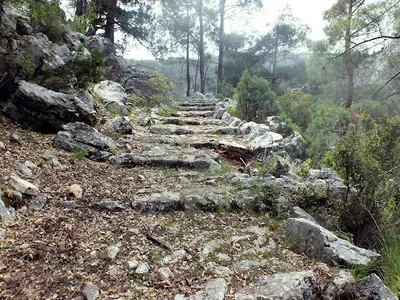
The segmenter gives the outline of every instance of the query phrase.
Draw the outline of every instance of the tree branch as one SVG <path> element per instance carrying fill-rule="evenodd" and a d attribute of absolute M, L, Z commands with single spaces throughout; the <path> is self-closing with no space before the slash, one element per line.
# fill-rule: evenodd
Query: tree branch
<path fill-rule="evenodd" d="M 373 93 L 370 98 L 372 98 L 378 93 L 393 80 L 399 75 L 400 75 L 400 71 L 394 75 L 388 80 L 385 83 L 385 84 Z"/>

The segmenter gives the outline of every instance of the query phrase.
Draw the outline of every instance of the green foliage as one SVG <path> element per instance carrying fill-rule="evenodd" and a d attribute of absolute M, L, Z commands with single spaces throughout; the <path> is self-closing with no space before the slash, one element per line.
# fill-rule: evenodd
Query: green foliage
<path fill-rule="evenodd" d="M 237 103 L 237 107 L 240 118 L 262 123 L 266 118 L 267 116 L 274 115 L 277 111 L 276 102 L 275 104 L 276 95 L 271 91 L 270 84 L 265 80 L 256 76 L 251 76 L 248 70 L 245 70 L 236 89 L 235 96 Z"/>
<path fill-rule="evenodd" d="M 27 54 L 25 54 L 24 57 L 24 61 L 22 66 L 24 75 L 28 78 L 32 76 L 33 75 L 36 68 L 36 65 L 32 62 L 32 58 Z"/>
<path fill-rule="evenodd" d="M 91 83 L 95 83 L 99 82 L 104 74 L 103 66 L 104 62 L 101 51 L 96 49 L 92 51 L 91 50 L 90 55 L 85 55 L 83 50 L 79 51 L 77 56 L 74 60 L 70 62 L 70 67 L 74 74 L 78 80 L 78 85 L 83 88 L 85 88 Z"/>
<path fill-rule="evenodd" d="M 162 90 L 171 90 L 175 88 L 174 84 L 173 83 L 169 83 L 164 75 L 157 71 L 154 71 L 151 75 L 149 81 L 150 84 L 155 88 Z"/>
<path fill-rule="evenodd" d="M 305 160 L 307 161 L 302 162 L 296 166 L 295 165 L 294 171 L 296 174 L 300 176 L 304 179 L 308 178 L 310 174 L 309 174 L 312 162 L 312 160 L 310 159 Z"/>
<path fill-rule="evenodd" d="M 28 16 L 37 28 L 40 31 L 47 35 L 50 40 L 54 42 L 61 42 L 64 35 L 67 31 L 65 24 L 65 16 L 63 10 L 61 9 L 57 0 L 43 1 L 27 0 L 26 2 L 28 9 Z"/>
<path fill-rule="evenodd" d="M 343 134 L 350 115 L 349 111 L 328 102 L 318 102 L 311 107 L 311 120 L 309 125 L 304 134 L 305 139 L 309 143 L 308 152 L 315 166 L 320 166 L 323 160 L 325 154 L 328 150 L 333 148 L 340 137 Z"/>
<path fill-rule="evenodd" d="M 304 93 L 300 91 L 294 92 L 288 92 L 283 95 L 278 97 L 277 100 L 278 106 L 283 114 L 290 118 L 295 125 L 299 126 L 303 131 L 307 128 L 311 118 L 311 113 L 312 99 L 311 95 Z"/>
<path fill-rule="evenodd" d="M 400 295 L 400 236 L 398 235 L 392 236 L 386 241 L 383 254 L 383 258 L 381 263 L 384 276 L 383 274 L 385 284 L 399 297 Z"/>
<path fill-rule="evenodd" d="M 77 159 L 81 160 L 85 158 L 88 154 L 88 151 L 86 149 L 78 148 L 74 148 L 74 157 Z"/>
<path fill-rule="evenodd" d="M 96 10 L 94 6 L 92 6 L 87 8 L 85 12 L 80 16 L 75 16 L 75 17 L 71 25 L 72 29 L 83 34 L 85 34 L 89 31 L 93 30 L 93 22 L 97 17 Z"/>

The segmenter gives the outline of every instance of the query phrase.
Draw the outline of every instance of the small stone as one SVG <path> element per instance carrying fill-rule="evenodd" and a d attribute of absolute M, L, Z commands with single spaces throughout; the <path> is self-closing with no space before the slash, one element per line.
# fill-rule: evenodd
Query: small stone
<path fill-rule="evenodd" d="M 72 195 L 76 198 L 81 200 L 83 192 L 81 186 L 77 184 L 72 184 L 68 189 L 68 195 Z"/>
<path fill-rule="evenodd" d="M 2 238 L 3 240 L 6 235 L 6 229 L 0 228 L 0 241 Z"/>
<path fill-rule="evenodd" d="M 158 274 L 160 278 L 162 281 L 166 281 L 173 277 L 174 275 L 170 269 L 171 268 L 165 267 L 167 268 L 160 268 L 158 272 Z"/>
<path fill-rule="evenodd" d="M 99 288 L 98 286 L 92 283 L 91 283 L 87 285 L 86 286 L 83 291 L 84 296 L 86 300 L 94 300 L 98 297 L 100 293 Z"/>
<path fill-rule="evenodd" d="M 47 202 L 47 196 L 42 194 L 37 196 L 32 200 L 32 201 L 30 206 L 33 210 L 38 211 L 42 210 L 45 206 Z"/>
<path fill-rule="evenodd" d="M 227 267 L 225 267 L 217 264 L 213 262 L 209 262 L 208 264 L 207 262 L 207 271 L 211 274 L 218 276 L 227 276 L 231 274 L 233 272 Z"/>
<path fill-rule="evenodd" d="M 227 290 L 227 283 L 225 279 L 221 278 L 217 278 L 207 283 L 204 290 L 205 294 L 205 299 L 210 300 L 224 300 L 225 298 L 225 294 Z"/>
<path fill-rule="evenodd" d="M 9 182 L 12 187 L 23 194 L 34 196 L 36 196 L 39 194 L 39 190 L 38 187 L 37 187 L 31 183 L 16 176 L 10 176 L 10 178 Z"/>
<path fill-rule="evenodd" d="M 113 265 L 114 266 L 111 266 L 107 272 L 108 275 L 113 276 L 117 276 L 119 274 L 119 270 L 117 266 Z"/>
<path fill-rule="evenodd" d="M 2 151 L 6 151 L 6 147 L 4 143 L 2 142 L 0 142 L 0 150 Z"/>
<path fill-rule="evenodd" d="M 15 133 L 12 133 L 9 137 L 10 142 L 15 143 L 20 143 L 21 141 L 21 139 L 19 135 Z"/>
<path fill-rule="evenodd" d="M 251 235 L 244 235 L 240 236 L 232 236 L 230 240 L 232 244 L 233 243 L 237 243 L 243 240 L 247 240 L 251 238 Z"/>
<path fill-rule="evenodd" d="M 139 263 L 139 262 L 135 260 L 133 261 L 126 261 L 124 264 L 124 268 L 129 271 L 130 270 L 136 269 L 138 267 Z"/>
<path fill-rule="evenodd" d="M 209 254 L 215 251 L 215 249 L 216 249 L 223 244 L 223 241 L 221 240 L 211 240 L 205 245 L 203 249 L 200 253 L 199 255 L 201 260 L 203 260 L 208 257 Z"/>
<path fill-rule="evenodd" d="M 114 259 L 117 255 L 119 251 L 119 248 L 115 246 L 109 246 L 106 250 L 101 253 L 100 257 L 104 259 L 110 259 L 110 260 Z"/>
<path fill-rule="evenodd" d="M 227 254 L 223 253 L 220 253 L 220 252 L 216 254 L 219 261 L 222 262 L 227 262 L 231 261 L 231 259 Z"/>
<path fill-rule="evenodd" d="M 176 296 L 175 294 L 174 300 L 184 300 L 189 299 L 183 294 L 177 294 Z"/>
<path fill-rule="evenodd" d="M 54 152 L 50 150 L 46 150 L 41 156 L 43 158 L 47 161 L 52 160 L 50 159 L 55 158 L 57 157 L 55 153 Z"/>
<path fill-rule="evenodd" d="M 28 177 L 32 177 L 33 175 L 32 171 L 26 166 L 18 162 L 17 164 L 16 162 L 16 166 L 18 170 L 21 174 L 22 175 Z"/>
<path fill-rule="evenodd" d="M 147 262 L 143 262 L 139 264 L 135 271 L 138 274 L 147 274 L 149 272 L 150 268 L 149 264 Z"/>
<path fill-rule="evenodd" d="M 37 168 L 37 165 L 32 162 L 28 160 L 29 161 L 25 161 L 24 165 L 28 168 L 30 169 L 34 169 Z"/>

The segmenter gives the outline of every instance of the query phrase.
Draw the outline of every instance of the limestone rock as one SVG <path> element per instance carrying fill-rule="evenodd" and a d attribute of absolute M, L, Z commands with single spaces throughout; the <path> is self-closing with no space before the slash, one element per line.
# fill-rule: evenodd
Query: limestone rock
<path fill-rule="evenodd" d="M 227 283 L 225 279 L 221 278 L 217 278 L 208 282 L 205 286 L 204 291 L 204 300 L 224 300 L 225 298 L 225 294 L 227 290 Z"/>
<path fill-rule="evenodd" d="M 347 299 L 358 299 L 358 294 L 356 284 L 354 278 L 350 272 L 344 270 L 340 270 L 337 274 L 335 274 L 324 293 L 323 300 Z"/>
<path fill-rule="evenodd" d="M 63 130 L 58 133 L 54 141 L 54 146 L 57 148 L 63 149 L 70 152 L 76 151 L 76 149 L 82 149 L 86 151 L 89 157 L 98 160 L 102 160 L 111 155 L 108 151 L 112 151 L 112 150 L 117 148 L 118 144 L 109 137 L 99 132 L 94 128 L 86 124 L 79 122 L 74 123 L 70 123 L 62 126 Z"/>
<path fill-rule="evenodd" d="M 168 192 L 164 192 L 162 193 L 154 193 L 148 196 L 137 196 L 131 203 L 132 207 L 136 210 L 143 211 L 159 211 L 163 212 L 174 211 L 181 211 L 185 209 L 184 203 L 183 203 L 179 194 Z"/>
<path fill-rule="evenodd" d="M 106 131 L 114 132 L 118 134 L 132 134 L 132 126 L 129 121 L 129 118 L 125 117 L 117 117 L 115 118 L 110 120 L 106 122 L 105 127 Z"/>
<path fill-rule="evenodd" d="M 358 283 L 358 290 L 361 297 L 366 299 L 379 300 L 395 300 L 399 298 L 387 287 L 384 284 L 376 274 L 372 274 L 362 279 Z"/>
<path fill-rule="evenodd" d="M 39 195 L 33 198 L 30 204 L 30 208 L 36 211 L 38 211 L 42 210 L 45 206 L 47 202 L 48 197 L 47 196 L 43 194 L 39 194 Z"/>
<path fill-rule="evenodd" d="M 86 300 L 94 300 L 98 298 L 100 294 L 99 287 L 96 285 L 92 283 L 91 283 L 87 285 L 86 285 L 83 291 L 83 294 Z"/>
<path fill-rule="evenodd" d="M 317 283 L 315 274 L 311 271 L 301 271 L 299 272 L 277 273 L 272 275 L 262 276 L 250 287 L 246 287 L 235 294 L 235 300 L 247 300 L 268 299 L 299 300 L 307 299 L 314 300 L 319 299 L 318 294 L 319 288 Z"/>
<path fill-rule="evenodd" d="M 139 264 L 139 262 L 135 260 L 133 261 L 126 261 L 124 264 L 124 268 L 129 271 L 137 268 Z"/>
<path fill-rule="evenodd" d="M 10 184 L 15 190 L 27 195 L 33 196 L 37 196 L 39 195 L 39 191 L 38 187 L 27 181 L 16 176 L 10 176 L 9 184 L 10 182 Z"/>
<path fill-rule="evenodd" d="M 336 265 L 342 265 L 344 264 L 349 266 L 358 265 L 366 265 L 377 259 L 380 255 L 372 251 L 357 247 L 345 240 L 339 238 L 333 234 L 333 233 L 319 225 L 309 220 L 301 218 L 289 218 L 286 222 L 286 234 L 288 241 L 296 244 L 298 251 L 302 252 L 311 258 L 319 259 L 329 264 Z"/>
<path fill-rule="evenodd" d="M 32 170 L 29 169 L 29 168 L 22 164 L 18 162 L 17 161 L 16 166 L 17 168 L 20 173 L 24 176 L 28 177 L 32 177 L 33 175 Z"/>
<path fill-rule="evenodd" d="M 119 248 L 116 246 L 110 246 L 100 254 L 100 257 L 104 259 L 110 259 L 110 260 L 114 259 L 117 255 L 119 251 Z"/>
<path fill-rule="evenodd" d="M 0 151 L 6 151 L 6 147 L 4 143 L 5 142 L 1 142 L 0 140 Z"/>
<path fill-rule="evenodd" d="M 5 221 L 12 221 L 16 219 L 16 212 L 14 208 L 12 207 L 6 207 L 6 206 L 0 195 L 0 220 L 4 222 Z"/>
<path fill-rule="evenodd" d="M 127 99 L 127 95 L 124 88 L 120 84 L 116 82 L 106 80 L 99 83 L 95 85 L 94 90 L 95 95 L 102 100 L 107 110 L 116 113 L 120 115 L 129 115 L 130 110 L 126 103 Z"/>
<path fill-rule="evenodd" d="M 163 281 L 166 281 L 173 277 L 174 275 L 170 269 L 171 268 L 166 267 L 164 268 L 160 268 L 158 272 L 158 274 L 159 278 Z"/>
<path fill-rule="evenodd" d="M 16 93 L 9 99 L 4 108 L 5 114 L 17 122 L 28 125 L 36 130 L 46 132 L 55 132 L 61 129 L 62 124 L 79 121 L 92 125 L 94 125 L 96 121 L 95 111 L 88 106 L 77 97 L 49 90 L 36 84 L 20 80 Z"/>
<path fill-rule="evenodd" d="M 138 274 L 147 274 L 149 272 L 150 268 L 149 264 L 146 262 L 141 262 L 143 263 L 139 263 L 139 264 L 135 271 Z"/>
<path fill-rule="evenodd" d="M 77 199 L 81 199 L 83 194 L 83 191 L 81 186 L 77 184 L 72 184 L 74 185 L 69 186 L 68 191 L 68 195 L 72 195 Z"/>

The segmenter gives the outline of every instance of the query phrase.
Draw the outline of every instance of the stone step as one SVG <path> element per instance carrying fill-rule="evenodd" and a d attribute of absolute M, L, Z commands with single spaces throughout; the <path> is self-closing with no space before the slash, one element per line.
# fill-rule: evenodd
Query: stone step
<path fill-rule="evenodd" d="M 212 117 L 214 113 L 213 111 L 184 111 L 182 112 L 173 113 L 172 116 L 174 117 L 192 117 L 205 118 Z"/>
<path fill-rule="evenodd" d="M 162 121 L 163 124 L 181 125 L 189 125 L 196 126 L 201 125 L 202 122 L 198 120 L 190 119 L 171 118 L 170 118 L 164 118 Z"/>
<path fill-rule="evenodd" d="M 177 108 L 179 109 L 177 110 L 184 111 L 213 111 L 215 107 L 216 106 L 181 106 Z"/>
<path fill-rule="evenodd" d="M 214 108 L 215 106 L 215 102 L 201 102 L 197 101 L 195 102 L 186 102 L 180 103 L 177 105 L 184 107 L 203 106 L 209 106 Z"/>
<path fill-rule="evenodd" d="M 219 159 L 217 154 L 210 154 L 202 152 L 197 149 L 173 149 L 155 148 L 155 149 L 143 152 L 139 154 L 135 153 L 124 153 L 110 157 L 110 161 L 113 165 L 130 168 L 138 166 L 167 167 L 165 168 L 180 168 L 197 170 L 202 171 L 209 171 L 213 173 L 221 172 L 221 165 L 215 160 Z"/>

